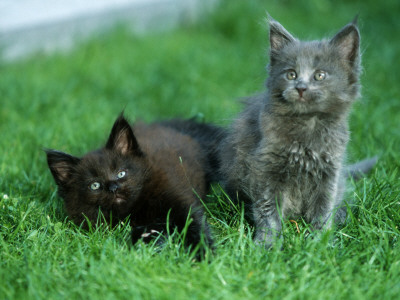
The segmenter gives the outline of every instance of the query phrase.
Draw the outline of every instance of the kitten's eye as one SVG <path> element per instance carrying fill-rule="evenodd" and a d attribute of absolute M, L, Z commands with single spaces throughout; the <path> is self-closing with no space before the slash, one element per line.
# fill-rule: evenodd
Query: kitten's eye
<path fill-rule="evenodd" d="M 289 70 L 286 74 L 287 79 L 290 80 L 295 80 L 297 77 L 297 73 L 293 70 Z"/>
<path fill-rule="evenodd" d="M 314 78 L 315 80 L 320 81 L 325 79 L 326 77 L 326 73 L 323 71 L 319 71 L 315 73 Z"/>
<path fill-rule="evenodd" d="M 120 171 L 117 175 L 118 178 L 122 178 L 125 177 L 126 173 L 126 171 Z"/>
<path fill-rule="evenodd" d="M 98 190 L 100 187 L 101 186 L 99 182 L 94 182 L 90 185 L 90 189 L 93 190 Z"/>

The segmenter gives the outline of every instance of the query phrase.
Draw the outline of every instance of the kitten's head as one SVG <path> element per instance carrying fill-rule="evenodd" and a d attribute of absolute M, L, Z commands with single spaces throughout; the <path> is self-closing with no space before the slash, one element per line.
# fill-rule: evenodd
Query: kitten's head
<path fill-rule="evenodd" d="M 79 225 L 87 218 L 93 224 L 97 223 L 99 208 L 108 224 L 112 217 L 113 225 L 117 221 L 125 218 L 131 213 L 149 172 L 145 157 L 141 150 L 129 124 L 121 115 L 115 122 L 105 147 L 87 154 L 81 158 L 75 157 L 65 153 L 53 150 L 46 150 L 48 165 L 58 187 L 59 194 L 64 200 L 67 213 L 74 222 Z"/>
<path fill-rule="evenodd" d="M 292 36 L 281 24 L 270 18 L 270 52 L 269 77 L 267 83 L 272 100 L 282 113 L 308 114 L 317 113 L 340 113 L 347 110 L 353 100 L 359 96 L 360 52 L 360 35 L 355 20 L 344 27 L 332 39 L 319 41 L 301 41 Z"/>

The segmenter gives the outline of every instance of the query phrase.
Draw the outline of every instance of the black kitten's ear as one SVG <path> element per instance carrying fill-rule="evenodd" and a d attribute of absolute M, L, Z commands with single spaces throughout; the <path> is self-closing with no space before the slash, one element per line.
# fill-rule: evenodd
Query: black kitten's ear
<path fill-rule="evenodd" d="M 356 16 L 355 19 L 344 27 L 331 39 L 330 44 L 338 48 L 340 54 L 345 60 L 349 61 L 352 66 L 359 61 L 359 56 L 360 50 L 359 52 L 360 44 L 360 34 L 357 26 L 357 22 L 358 16 Z"/>
<path fill-rule="evenodd" d="M 114 124 L 107 142 L 106 144 L 106 148 L 111 150 L 115 150 L 119 152 L 124 155 L 131 154 L 138 156 L 142 156 L 143 154 L 135 137 L 132 129 L 128 122 L 122 114 L 121 114 L 114 123 Z"/>
<path fill-rule="evenodd" d="M 278 51 L 288 44 L 293 42 L 297 40 L 278 22 L 268 15 L 268 19 L 270 31 L 270 43 L 271 51 Z"/>
<path fill-rule="evenodd" d="M 44 149 L 47 155 L 47 159 L 48 165 L 54 178 L 57 185 L 61 185 L 65 184 L 68 179 L 70 178 L 73 168 L 79 163 L 80 159 L 76 157 L 70 155 L 56 150 Z"/>

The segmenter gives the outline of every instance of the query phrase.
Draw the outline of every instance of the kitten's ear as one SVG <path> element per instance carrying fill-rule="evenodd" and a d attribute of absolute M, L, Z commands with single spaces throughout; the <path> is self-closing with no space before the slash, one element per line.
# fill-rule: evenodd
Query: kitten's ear
<path fill-rule="evenodd" d="M 278 51 L 288 44 L 293 42 L 297 40 L 278 22 L 268 15 L 268 19 L 270 31 L 270 36 L 269 34 L 271 51 Z"/>
<path fill-rule="evenodd" d="M 107 142 L 106 144 L 106 148 L 111 150 L 115 150 L 119 152 L 124 155 L 131 154 L 138 156 L 142 156 L 143 154 L 135 137 L 132 129 L 128 122 L 122 114 L 121 114 L 114 123 L 114 124 Z"/>
<path fill-rule="evenodd" d="M 350 62 L 351 66 L 358 62 L 360 54 L 360 34 L 357 25 L 357 16 L 352 22 L 348 24 L 344 27 L 330 40 L 330 44 L 336 47 L 340 53 L 341 57 Z"/>
<path fill-rule="evenodd" d="M 76 157 L 70 155 L 56 150 L 44 149 L 47 155 L 47 159 L 48 165 L 57 185 L 61 185 L 65 184 L 70 177 L 73 169 L 80 161 L 80 159 Z"/>

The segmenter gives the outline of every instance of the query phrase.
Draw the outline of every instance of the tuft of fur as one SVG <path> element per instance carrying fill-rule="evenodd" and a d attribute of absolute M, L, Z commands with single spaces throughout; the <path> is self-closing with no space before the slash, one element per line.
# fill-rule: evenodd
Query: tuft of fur
<path fill-rule="evenodd" d="M 207 183 L 216 182 L 220 180 L 219 176 L 219 171 L 221 167 L 221 164 L 219 152 L 220 142 L 226 138 L 227 134 L 227 129 L 208 123 L 199 123 L 194 118 L 187 120 L 175 119 L 159 122 L 157 124 L 176 130 L 182 134 L 188 135 L 197 141 L 201 146 L 207 157 L 207 161 L 203 166 L 206 172 Z"/>
<path fill-rule="evenodd" d="M 228 136 L 221 145 L 221 153 L 223 186 L 232 198 L 238 198 L 250 205 L 252 217 L 256 228 L 255 241 L 269 247 L 279 235 L 281 228 L 281 218 L 302 218 L 313 224 L 315 228 L 331 228 L 333 221 L 333 213 L 341 206 L 345 183 L 348 173 L 344 167 L 346 145 L 349 139 L 348 118 L 352 103 L 360 94 L 360 35 L 355 20 L 345 26 L 332 39 L 317 41 L 301 41 L 294 37 L 279 23 L 271 18 L 269 22 L 270 32 L 270 63 L 268 67 L 267 91 L 261 95 L 248 99 L 244 110 L 232 125 Z"/>
<path fill-rule="evenodd" d="M 172 231 L 175 227 L 180 231 L 184 230 L 188 219 L 191 219 L 186 235 L 186 244 L 195 245 L 200 243 L 203 235 L 207 245 L 212 245 L 212 240 L 210 232 L 199 197 L 204 198 L 208 189 L 204 167 L 207 162 L 207 155 L 196 140 L 173 129 L 159 124 L 149 125 L 138 123 L 131 127 L 122 114 L 115 122 L 105 146 L 98 150 L 90 152 L 80 158 L 54 150 L 46 150 L 48 164 L 57 185 L 59 194 L 63 199 L 68 216 L 77 224 L 87 226 L 86 219 L 94 225 L 98 220 L 100 210 L 107 224 L 114 224 L 129 217 L 133 229 L 132 234 L 133 243 L 142 238 L 146 241 L 156 233 L 166 233 L 168 226 Z"/>

